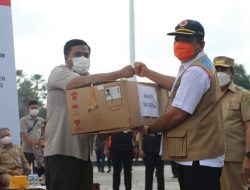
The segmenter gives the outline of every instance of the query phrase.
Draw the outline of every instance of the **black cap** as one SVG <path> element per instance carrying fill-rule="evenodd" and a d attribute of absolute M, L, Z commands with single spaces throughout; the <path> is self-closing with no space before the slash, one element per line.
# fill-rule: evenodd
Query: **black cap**
<path fill-rule="evenodd" d="M 205 32 L 203 27 L 198 21 L 192 20 L 187 19 L 180 22 L 175 28 L 175 32 L 168 33 L 167 35 L 171 35 L 173 36 L 180 35 L 184 35 L 204 37 L 205 36 Z"/>

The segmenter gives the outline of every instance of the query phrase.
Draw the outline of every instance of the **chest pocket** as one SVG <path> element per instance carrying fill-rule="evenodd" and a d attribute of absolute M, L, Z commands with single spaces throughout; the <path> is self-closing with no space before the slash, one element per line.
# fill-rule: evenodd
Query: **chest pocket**
<path fill-rule="evenodd" d="M 236 101 L 231 101 L 229 105 L 228 112 L 228 118 L 236 118 L 240 116 L 240 102 Z"/>

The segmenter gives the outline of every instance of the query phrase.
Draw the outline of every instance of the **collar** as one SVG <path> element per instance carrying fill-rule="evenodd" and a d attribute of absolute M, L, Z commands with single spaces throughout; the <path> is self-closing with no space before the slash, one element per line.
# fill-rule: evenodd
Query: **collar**
<path fill-rule="evenodd" d="M 197 56 L 192 59 L 186 62 L 182 62 L 179 68 L 179 70 L 176 78 L 178 78 L 186 69 L 198 59 L 203 56 L 207 54 L 204 53 L 204 51 L 199 52 L 197 55 L 195 55 Z"/>
<path fill-rule="evenodd" d="M 3 144 L 0 144 L 1 149 L 8 149 L 13 148 L 13 144 L 11 143 L 7 145 Z"/>
<path fill-rule="evenodd" d="M 229 90 L 235 93 L 236 89 L 236 86 L 234 82 L 232 80 L 228 87 L 228 91 Z"/>
<path fill-rule="evenodd" d="M 198 59 L 203 56 L 207 54 L 204 53 L 204 51 L 199 52 L 197 55 L 195 55 L 197 56 L 192 59 L 186 62 L 184 62 L 180 65 L 183 65 L 184 69 L 186 69 L 193 63 Z"/>
<path fill-rule="evenodd" d="M 29 120 L 33 120 L 37 118 L 38 117 L 33 117 L 29 114 L 28 113 L 28 118 Z"/>

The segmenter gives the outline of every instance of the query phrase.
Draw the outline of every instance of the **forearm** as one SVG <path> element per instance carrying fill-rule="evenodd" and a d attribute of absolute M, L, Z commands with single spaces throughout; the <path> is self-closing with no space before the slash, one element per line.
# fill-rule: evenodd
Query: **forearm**
<path fill-rule="evenodd" d="M 160 132 L 165 131 L 177 126 L 181 123 L 188 117 L 188 113 L 185 112 L 177 108 L 171 107 L 168 111 L 158 118 L 150 127 L 150 131 L 153 132 Z"/>
<path fill-rule="evenodd" d="M 11 170 L 6 168 L 2 166 L 0 166 L 0 174 L 8 174 L 12 171 Z"/>
<path fill-rule="evenodd" d="M 85 76 L 81 76 L 77 77 L 70 81 L 70 82 L 67 87 L 69 89 L 73 87 L 78 85 L 82 85 L 92 83 L 108 81 L 116 80 L 120 78 L 123 78 L 122 74 L 118 71 L 113 71 L 115 72 L 105 73 L 96 74 Z"/>
<path fill-rule="evenodd" d="M 246 129 L 245 136 L 246 134 L 245 139 L 245 152 L 250 152 L 250 121 L 246 121 L 248 122 L 245 122 L 245 131 Z"/>
<path fill-rule="evenodd" d="M 158 84 L 161 85 L 161 86 L 169 91 L 171 90 L 175 80 L 175 77 L 164 75 L 160 73 L 150 70 L 147 73 L 147 78 L 148 78 Z"/>
<path fill-rule="evenodd" d="M 32 140 L 30 136 L 29 138 L 29 135 L 27 133 L 21 132 L 21 136 L 23 141 L 24 141 L 28 144 L 31 145 L 33 141 Z"/>

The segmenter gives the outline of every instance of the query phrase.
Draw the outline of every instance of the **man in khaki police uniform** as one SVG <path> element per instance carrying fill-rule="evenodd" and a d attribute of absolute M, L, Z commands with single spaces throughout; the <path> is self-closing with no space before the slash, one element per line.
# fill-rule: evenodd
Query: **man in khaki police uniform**
<path fill-rule="evenodd" d="M 21 149 L 18 145 L 13 144 L 12 145 L 10 132 L 8 128 L 0 128 L 0 187 L 8 187 L 11 176 L 14 176 L 25 175 L 29 174 L 31 170 L 30 166 L 23 153 Z"/>
<path fill-rule="evenodd" d="M 233 80 L 234 70 L 233 68 L 234 64 L 234 60 L 228 57 L 223 56 L 219 56 L 214 59 L 214 64 L 216 68 L 222 92 L 222 101 L 224 120 L 224 125 L 225 138 L 224 138 L 226 147 L 225 148 L 225 162 L 224 166 L 222 170 L 221 182 L 222 190 L 247 190 L 247 186 L 246 181 L 248 174 L 250 177 L 250 92 L 241 87 L 234 84 Z"/>
<path fill-rule="evenodd" d="M 146 77 L 159 84 L 168 90 L 171 90 L 170 97 L 170 102 L 167 111 L 162 115 L 150 126 L 145 126 L 141 131 L 145 133 L 164 131 L 162 153 L 163 160 L 175 160 L 178 164 L 178 178 L 181 190 L 220 190 L 220 179 L 221 169 L 224 163 L 224 146 L 222 122 L 222 109 L 220 100 L 221 96 L 220 88 L 215 69 L 212 62 L 204 52 L 203 49 L 205 45 L 204 39 L 205 33 L 203 26 L 198 21 L 192 20 L 184 20 L 175 27 L 175 32 L 167 34 L 175 36 L 174 49 L 175 56 L 182 62 L 178 72 L 177 77 L 173 77 L 161 74 L 147 68 L 145 64 L 139 62 L 135 63 L 135 73 L 139 76 Z"/>

